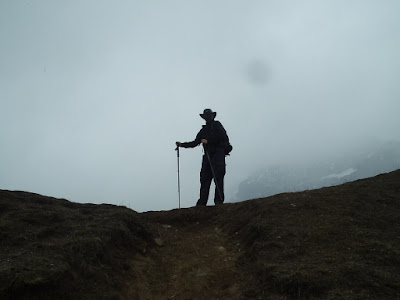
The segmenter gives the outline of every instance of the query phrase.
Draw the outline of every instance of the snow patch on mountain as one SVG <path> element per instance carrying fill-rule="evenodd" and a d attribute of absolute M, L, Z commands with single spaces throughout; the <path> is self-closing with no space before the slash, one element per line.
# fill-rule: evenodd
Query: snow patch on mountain
<path fill-rule="evenodd" d="M 338 174 L 333 174 L 323 177 L 322 178 L 322 179 L 337 178 L 342 178 L 350 175 L 357 171 L 357 170 L 353 168 L 350 168 Z"/>

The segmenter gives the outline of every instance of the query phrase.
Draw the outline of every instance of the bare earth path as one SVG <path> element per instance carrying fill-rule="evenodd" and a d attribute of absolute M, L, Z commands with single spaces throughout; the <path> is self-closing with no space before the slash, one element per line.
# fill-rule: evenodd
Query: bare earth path
<path fill-rule="evenodd" d="M 240 253 L 239 248 L 231 241 L 227 239 L 221 229 L 207 220 L 192 221 L 185 224 L 174 224 L 162 219 L 160 223 L 155 223 L 154 229 L 160 237 L 155 240 L 159 245 L 155 252 L 156 259 L 150 263 L 148 259 L 137 257 L 131 266 L 138 267 L 138 260 L 143 259 L 143 269 L 141 270 L 143 285 L 137 299 L 235 299 L 239 287 L 238 274 L 236 270 L 236 260 Z"/>

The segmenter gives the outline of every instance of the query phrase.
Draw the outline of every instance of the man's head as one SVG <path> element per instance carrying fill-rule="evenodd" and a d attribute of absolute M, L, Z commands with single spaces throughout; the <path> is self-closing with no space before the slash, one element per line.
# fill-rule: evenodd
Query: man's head
<path fill-rule="evenodd" d="M 200 114 L 201 117 L 208 122 L 214 120 L 214 119 L 216 116 L 216 112 L 214 112 L 210 109 L 204 109 L 203 114 Z"/>

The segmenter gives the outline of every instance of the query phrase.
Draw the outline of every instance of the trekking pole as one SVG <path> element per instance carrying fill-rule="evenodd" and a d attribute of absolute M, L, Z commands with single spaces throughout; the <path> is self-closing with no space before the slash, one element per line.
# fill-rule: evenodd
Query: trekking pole
<path fill-rule="evenodd" d="M 178 175 L 178 206 L 180 210 L 180 176 L 179 159 L 179 147 L 178 145 L 176 149 L 175 149 L 177 152 L 177 159 Z"/>
<path fill-rule="evenodd" d="M 218 185 L 217 182 L 215 174 L 211 161 L 210 157 L 207 150 L 204 150 L 206 154 L 210 165 L 214 180 L 218 193 L 220 197 L 220 200 L 223 201 L 222 194 Z"/>

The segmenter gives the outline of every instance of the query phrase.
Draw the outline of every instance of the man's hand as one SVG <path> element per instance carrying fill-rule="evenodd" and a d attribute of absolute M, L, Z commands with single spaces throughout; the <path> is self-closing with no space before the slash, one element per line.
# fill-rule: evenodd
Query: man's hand
<path fill-rule="evenodd" d="M 201 142 L 202 144 L 206 144 L 209 142 L 205 139 L 202 139 Z"/>

